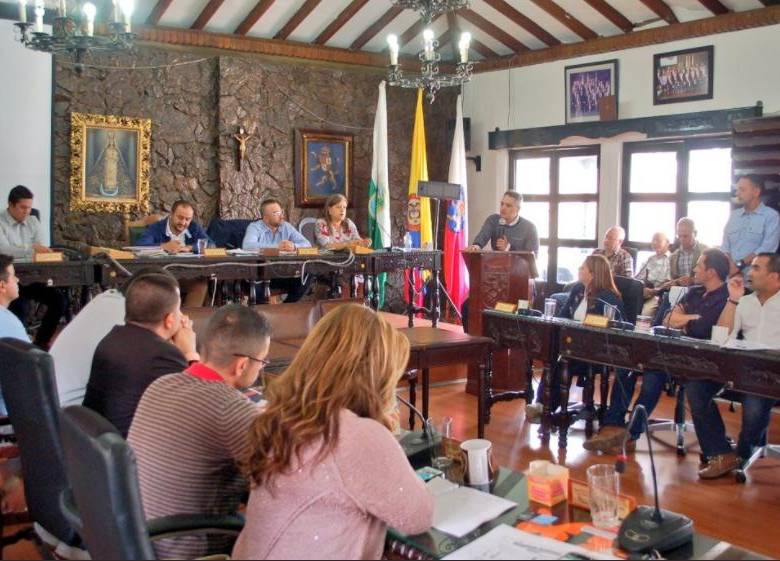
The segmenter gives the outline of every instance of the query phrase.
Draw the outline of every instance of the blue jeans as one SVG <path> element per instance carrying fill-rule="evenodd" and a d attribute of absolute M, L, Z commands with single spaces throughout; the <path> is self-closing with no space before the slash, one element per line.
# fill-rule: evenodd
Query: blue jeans
<path fill-rule="evenodd" d="M 630 407 L 637 380 L 640 375 L 620 368 L 617 373 L 610 397 L 610 403 L 603 426 L 626 427 L 626 416 Z M 668 377 L 665 372 L 649 371 L 643 374 L 643 382 L 635 405 L 643 405 L 649 417 L 657 406 L 663 392 Z M 636 441 L 644 431 L 644 424 L 638 421 L 631 429 L 631 438 Z"/>
<path fill-rule="evenodd" d="M 686 388 L 697 435 L 703 455 L 708 458 L 729 453 L 733 450 L 726 436 L 725 426 L 714 398 L 723 388 L 722 384 L 709 381 L 695 381 L 687 383 Z M 737 453 L 740 458 L 747 459 L 752 455 L 755 448 L 766 444 L 768 429 L 771 418 L 771 412 L 776 400 L 752 395 L 744 394 L 742 398 L 742 427 L 738 442 Z"/>

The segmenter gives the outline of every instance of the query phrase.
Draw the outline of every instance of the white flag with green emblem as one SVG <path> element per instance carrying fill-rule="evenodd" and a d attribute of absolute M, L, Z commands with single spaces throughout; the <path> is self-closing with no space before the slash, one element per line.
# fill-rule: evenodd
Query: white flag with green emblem
<path fill-rule="evenodd" d="M 375 249 L 390 247 L 392 242 L 391 233 L 389 179 L 388 154 L 388 135 L 386 93 L 386 84 L 383 80 L 379 86 L 379 94 L 373 134 L 373 154 L 372 173 L 369 188 L 369 236 Z M 377 278 L 381 307 L 384 303 L 386 275 L 384 274 Z"/>

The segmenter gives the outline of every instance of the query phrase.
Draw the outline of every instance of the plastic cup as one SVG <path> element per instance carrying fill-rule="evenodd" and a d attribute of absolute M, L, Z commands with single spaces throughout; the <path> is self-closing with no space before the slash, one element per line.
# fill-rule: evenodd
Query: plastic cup
<path fill-rule="evenodd" d="M 594 526 L 600 529 L 611 529 L 617 527 L 619 523 L 618 513 L 619 509 L 620 477 L 613 465 L 601 464 L 589 467 L 587 471 L 591 515 Z"/>

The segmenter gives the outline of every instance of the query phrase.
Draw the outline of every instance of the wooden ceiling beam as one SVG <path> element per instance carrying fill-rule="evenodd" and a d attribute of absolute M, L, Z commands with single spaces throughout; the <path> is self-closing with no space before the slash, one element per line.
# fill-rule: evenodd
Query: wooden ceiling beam
<path fill-rule="evenodd" d="M 447 14 L 448 27 L 447 34 L 450 34 L 450 39 L 454 36 L 460 37 L 461 31 L 455 12 L 450 11 Z M 457 42 L 453 42 L 451 46 L 454 60 L 458 61 L 460 59 L 459 46 Z M 440 47 L 443 48 L 446 44 L 443 37 L 439 39 Z"/>
<path fill-rule="evenodd" d="M 424 20 L 419 20 L 399 36 L 399 46 L 401 49 L 418 36 L 427 28 L 432 26 L 443 14 L 439 13 L 428 25 Z"/>
<path fill-rule="evenodd" d="M 552 16 L 584 40 L 592 40 L 598 38 L 598 34 L 586 26 L 576 18 L 552 0 L 530 0 L 540 8 Z"/>
<path fill-rule="evenodd" d="M 699 0 L 699 2 L 715 15 L 723 15 L 731 12 L 730 8 L 729 8 L 722 3 L 721 0 Z"/>
<path fill-rule="evenodd" d="M 587 4 L 600 13 L 604 17 L 625 33 L 633 32 L 634 28 L 633 23 L 619 11 L 605 0 L 585 0 Z"/>
<path fill-rule="evenodd" d="M 216 12 L 223 4 L 225 0 L 209 0 L 208 4 L 203 9 L 191 27 L 194 30 L 203 30 Z"/>
<path fill-rule="evenodd" d="M 315 44 L 325 44 L 340 30 L 367 4 L 369 0 L 353 0 L 328 26 L 314 41 Z"/>
<path fill-rule="evenodd" d="M 669 24 L 675 24 L 680 22 L 671 8 L 662 0 L 641 0 L 643 4 L 655 13 Z"/>
<path fill-rule="evenodd" d="M 275 36 L 274 38 L 280 40 L 286 40 L 295 30 L 311 13 L 321 2 L 321 0 L 307 0 L 303 5 L 283 27 Z"/>
<path fill-rule="evenodd" d="M 484 2 L 513 22 L 533 35 L 543 43 L 548 46 L 556 46 L 562 44 L 559 40 L 540 26 L 535 22 L 517 10 L 505 0 L 484 0 Z"/>
<path fill-rule="evenodd" d="M 259 0 L 258 4 L 255 6 L 241 23 L 233 33 L 237 35 L 246 35 L 251 29 L 273 5 L 275 0 Z"/>
<path fill-rule="evenodd" d="M 381 31 L 395 19 L 399 15 L 403 12 L 403 9 L 394 5 L 389 9 L 373 24 L 354 41 L 350 47 L 350 49 L 357 50 L 361 49 L 377 35 Z"/>
<path fill-rule="evenodd" d="M 146 21 L 147 25 L 156 26 L 160 21 L 167 10 L 171 4 L 173 0 L 158 0 L 158 1 L 151 12 Z"/>
<path fill-rule="evenodd" d="M 530 48 L 479 14 L 469 9 L 458 11 L 458 15 L 486 33 L 499 42 L 505 45 L 516 53 L 528 51 Z"/>
<path fill-rule="evenodd" d="M 677 41 L 780 24 L 780 5 L 742 12 L 736 12 L 657 28 L 638 30 L 628 34 L 600 38 L 592 41 L 560 45 L 556 47 L 531 51 L 480 63 L 476 69 L 479 73 L 533 65 L 643 47 Z"/>
<path fill-rule="evenodd" d="M 494 51 L 489 47 L 478 40 L 472 37 L 471 44 L 471 50 L 475 51 L 480 54 L 483 58 L 488 59 L 493 59 L 500 58 L 500 55 Z"/>

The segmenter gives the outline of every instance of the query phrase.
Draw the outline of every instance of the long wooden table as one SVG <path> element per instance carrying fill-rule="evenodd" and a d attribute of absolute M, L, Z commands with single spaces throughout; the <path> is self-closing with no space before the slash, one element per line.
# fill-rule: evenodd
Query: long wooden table
<path fill-rule="evenodd" d="M 656 336 L 650 333 L 588 327 L 576 322 L 558 319 L 549 320 L 485 310 L 484 321 L 489 327 L 489 333 L 499 347 L 531 349 L 533 358 L 545 362 L 546 387 L 552 388 L 552 367 L 562 366 L 561 392 L 562 413 L 559 417 L 560 445 L 565 448 L 570 419 L 567 410 L 569 379 L 567 363 L 574 360 L 640 372 L 647 371 L 667 372 L 682 381 L 704 379 L 716 381 L 735 391 L 780 399 L 780 351 L 750 351 L 722 348 L 705 341 L 687 338 L 672 338 Z M 479 421 L 482 431 L 489 420 L 489 411 L 494 399 L 488 373 L 484 372 L 484 388 L 480 395 L 483 413 Z M 547 439 L 552 422 L 548 395 L 544 397 L 543 431 L 547 429 Z"/>

